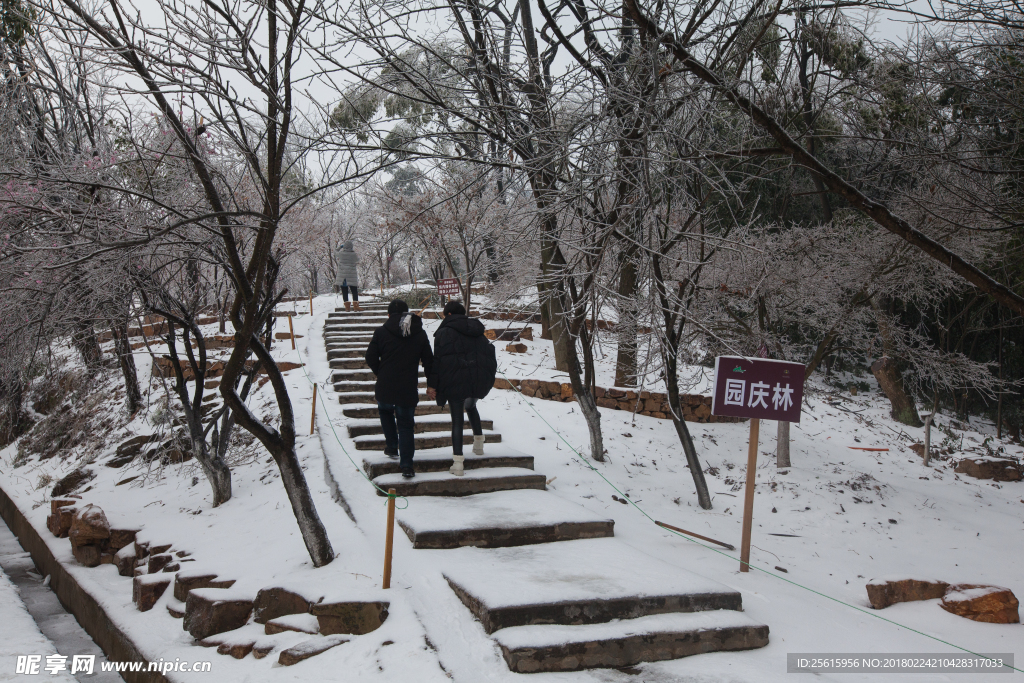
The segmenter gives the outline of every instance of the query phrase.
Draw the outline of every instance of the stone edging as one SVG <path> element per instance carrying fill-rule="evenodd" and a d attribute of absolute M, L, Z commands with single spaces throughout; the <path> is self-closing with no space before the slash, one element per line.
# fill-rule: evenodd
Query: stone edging
<path fill-rule="evenodd" d="M 110 661 L 127 662 L 143 662 L 148 660 L 124 632 L 116 626 L 96 599 L 88 593 L 56 558 L 40 534 L 0 486 L 0 515 L 30 555 L 37 568 L 45 575 L 50 575 L 50 587 L 66 610 L 73 615 L 86 632 L 100 647 Z M 125 672 L 120 675 L 129 683 L 171 683 L 161 672 Z"/>
<path fill-rule="evenodd" d="M 671 419 L 666 393 L 626 390 L 626 389 L 595 387 L 596 403 L 600 407 L 631 412 L 660 419 Z M 494 388 L 505 390 L 519 389 L 522 394 L 531 397 L 562 402 L 570 402 L 574 400 L 571 384 L 529 379 L 520 380 L 495 379 Z M 688 394 L 680 395 L 684 421 L 703 423 L 744 422 L 744 418 L 713 416 L 711 412 L 712 398 L 708 396 Z"/>

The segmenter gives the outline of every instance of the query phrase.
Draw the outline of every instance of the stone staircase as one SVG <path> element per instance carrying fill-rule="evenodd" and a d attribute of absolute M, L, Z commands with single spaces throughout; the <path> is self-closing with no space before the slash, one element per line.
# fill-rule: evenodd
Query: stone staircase
<path fill-rule="evenodd" d="M 374 378 L 362 358 L 374 330 L 386 320 L 386 304 L 368 303 L 362 313 L 340 311 L 330 314 L 324 330 L 335 390 L 347 418 L 349 434 L 359 450 L 368 451 L 362 463 L 366 473 L 380 489 L 394 488 L 399 495 L 418 498 L 398 515 L 398 522 L 416 549 L 445 551 L 445 580 L 496 643 L 511 670 L 519 673 L 573 671 L 583 669 L 621 667 L 709 652 L 754 649 L 768 644 L 768 628 L 744 616 L 740 592 L 643 554 L 614 539 L 614 522 L 546 491 L 546 476 L 534 470 L 534 458 L 505 446 L 490 420 L 484 421 L 487 443 L 483 457 L 466 452 L 464 477 L 449 474 L 452 463 L 449 411 L 426 399 L 424 377 L 420 377 L 421 402 L 417 409 L 416 478 L 406 480 L 398 472 L 398 461 L 383 455 L 384 442 L 373 397 Z"/>

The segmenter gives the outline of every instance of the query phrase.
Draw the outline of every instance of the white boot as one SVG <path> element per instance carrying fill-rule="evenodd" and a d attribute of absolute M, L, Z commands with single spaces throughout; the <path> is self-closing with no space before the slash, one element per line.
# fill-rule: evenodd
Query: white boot
<path fill-rule="evenodd" d="M 464 476 L 464 455 L 456 454 L 453 457 L 453 465 L 449 470 L 452 475 L 457 476 Z"/>
<path fill-rule="evenodd" d="M 476 455 L 484 455 L 484 449 L 485 435 L 474 435 L 473 452 Z"/>

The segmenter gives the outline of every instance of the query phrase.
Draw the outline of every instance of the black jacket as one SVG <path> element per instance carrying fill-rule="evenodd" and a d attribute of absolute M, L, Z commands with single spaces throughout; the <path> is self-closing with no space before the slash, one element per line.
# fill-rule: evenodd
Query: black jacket
<path fill-rule="evenodd" d="M 375 397 L 379 403 L 410 407 L 417 405 L 419 400 L 418 379 L 418 367 L 422 361 L 426 377 L 432 372 L 433 356 L 428 338 L 423 328 L 421 319 L 414 314 L 404 313 L 389 317 L 388 321 L 375 331 L 365 354 L 365 361 L 376 376 Z M 406 315 L 409 319 L 406 330 L 402 329 L 401 322 Z"/>
<path fill-rule="evenodd" d="M 434 334 L 435 357 L 432 372 L 427 373 L 428 385 L 437 389 L 437 405 L 444 405 L 447 401 L 471 398 L 482 399 L 493 388 L 497 367 L 494 347 L 484 335 L 484 325 L 478 320 L 462 315 L 449 315 Z"/>

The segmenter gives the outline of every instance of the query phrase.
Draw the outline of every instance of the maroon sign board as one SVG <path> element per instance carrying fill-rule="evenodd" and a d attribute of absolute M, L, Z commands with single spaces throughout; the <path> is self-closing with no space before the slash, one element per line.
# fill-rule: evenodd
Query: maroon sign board
<path fill-rule="evenodd" d="M 751 359 L 729 356 L 716 357 L 712 415 L 794 422 L 800 421 L 805 368 L 804 364 L 768 359 Z"/>
<path fill-rule="evenodd" d="M 444 296 L 459 296 L 461 293 L 460 282 L 459 278 L 437 279 L 437 286 L 438 294 Z"/>

